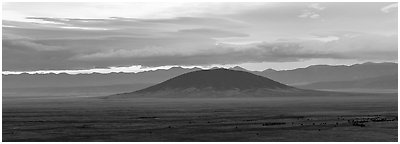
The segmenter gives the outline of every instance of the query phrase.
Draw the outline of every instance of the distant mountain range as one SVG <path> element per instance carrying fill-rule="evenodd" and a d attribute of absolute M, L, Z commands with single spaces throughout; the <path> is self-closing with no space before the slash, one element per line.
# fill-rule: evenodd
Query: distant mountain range
<path fill-rule="evenodd" d="M 202 70 L 198 68 L 187 69 L 179 67 L 174 67 L 167 70 L 160 70 L 150 71 L 135 73 L 122 73 L 124 72 L 114 73 L 116 72 L 105 74 L 98 73 L 86 74 L 75 74 L 77 75 L 63 73 L 57 74 L 29 74 L 25 73 L 16 75 L 3 75 L 3 88 L 21 88 L 44 87 L 75 87 L 98 86 L 114 85 L 139 84 L 153 84 L 162 82 L 176 76 L 189 72 L 193 71 Z"/>
<path fill-rule="evenodd" d="M 320 65 L 315 65 L 304 68 L 300 68 L 292 70 L 277 71 L 269 69 L 262 72 L 255 72 L 258 74 L 270 78 L 279 82 L 291 85 L 308 84 L 317 82 L 340 81 L 345 81 L 361 79 L 370 78 L 388 75 L 397 75 L 398 71 L 398 63 L 364 63 L 362 64 L 357 64 L 349 66 L 342 65 L 338 66 Z"/>
<path fill-rule="evenodd" d="M 66 87 L 42 87 L 20 88 L 3 88 L 3 97 L 26 97 L 33 96 L 46 97 L 69 96 L 105 96 L 113 94 L 126 92 L 130 92 L 142 89 L 150 86 L 154 84 L 118 84 L 116 85 L 94 86 L 88 86 Z"/>
<path fill-rule="evenodd" d="M 340 81 L 348 81 L 346 83 L 351 83 L 349 81 L 354 81 L 354 83 L 364 83 L 363 85 L 354 84 L 352 87 L 374 87 L 379 88 L 384 85 L 378 84 L 366 84 L 363 81 L 371 81 L 375 79 L 384 78 L 382 80 L 397 80 L 397 72 L 398 63 L 364 63 L 348 66 L 342 65 L 338 66 L 322 65 L 314 65 L 304 68 L 299 68 L 291 70 L 283 70 L 279 71 L 271 69 L 267 69 L 263 71 L 249 71 L 240 67 L 233 67 L 232 70 L 245 71 L 261 76 L 266 77 L 278 82 L 289 85 L 315 89 L 321 87 L 324 85 L 328 85 L 332 88 L 339 87 L 334 85 L 342 85 Z M 189 69 L 178 67 L 174 67 L 167 70 L 159 70 L 134 73 L 116 73 L 102 74 L 98 73 L 88 74 L 78 74 L 74 75 L 65 73 L 59 74 L 31 74 L 7 75 L 3 75 L 3 89 L 28 88 L 39 88 L 62 87 L 92 87 L 99 86 L 103 87 L 117 85 L 126 85 L 124 86 L 139 84 L 146 86 L 162 82 L 185 73 L 201 70 L 200 68 L 193 68 Z M 392 79 L 385 78 L 387 76 L 391 76 Z M 397 86 L 391 86 L 391 88 L 397 88 Z M 320 87 L 315 87 L 317 85 Z"/>
<path fill-rule="evenodd" d="M 352 80 L 341 81 L 323 82 L 318 82 L 305 85 L 300 85 L 297 87 L 308 89 L 362 89 L 397 89 L 398 87 L 398 75 L 396 74 L 394 75 L 388 75 L 362 79 Z"/>

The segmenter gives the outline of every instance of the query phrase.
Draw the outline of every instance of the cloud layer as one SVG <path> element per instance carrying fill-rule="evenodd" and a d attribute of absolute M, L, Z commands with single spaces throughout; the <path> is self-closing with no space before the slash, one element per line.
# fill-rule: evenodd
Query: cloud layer
<path fill-rule="evenodd" d="M 174 15 L 166 17 L 140 17 L 121 17 L 117 15 L 110 17 L 81 18 L 77 17 L 47 17 L 43 13 L 36 16 L 30 16 L 23 19 L 3 19 L 3 70 L 12 71 L 61 70 L 101 68 L 138 65 L 149 66 L 182 65 L 190 66 L 195 65 L 235 64 L 248 63 L 277 62 L 294 62 L 312 59 L 363 60 L 384 60 L 393 61 L 397 60 L 397 13 L 390 13 L 395 7 L 390 3 L 293 3 L 253 4 L 241 3 L 243 4 L 196 5 L 197 12 L 189 8 L 175 7 L 164 10 Z M 24 11 L 20 10 L 14 10 L 6 5 L 5 15 Z M 210 7 L 209 12 L 203 7 Z M 226 8 L 226 12 L 218 8 Z M 174 11 L 182 10 L 181 14 Z"/>

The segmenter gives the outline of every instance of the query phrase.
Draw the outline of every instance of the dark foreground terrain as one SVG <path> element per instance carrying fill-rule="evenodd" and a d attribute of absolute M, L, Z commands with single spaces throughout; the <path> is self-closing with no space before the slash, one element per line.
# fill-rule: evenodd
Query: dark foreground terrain
<path fill-rule="evenodd" d="M 168 99 L 112 99 L 88 98 L 11 98 L 3 97 L 3 141 L 394 141 L 398 141 L 397 94 L 378 94 L 373 96 L 329 97 L 281 97 L 261 98 L 185 99 L 172 98 Z"/>

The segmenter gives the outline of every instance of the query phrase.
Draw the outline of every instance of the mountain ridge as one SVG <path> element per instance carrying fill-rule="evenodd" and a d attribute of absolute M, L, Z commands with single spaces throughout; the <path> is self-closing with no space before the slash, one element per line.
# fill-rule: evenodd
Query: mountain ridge
<path fill-rule="evenodd" d="M 368 89 L 378 88 L 381 89 L 397 89 L 398 85 L 398 76 L 399 75 L 396 74 L 392 75 L 387 75 L 370 78 L 360 79 L 354 80 L 340 81 L 320 82 L 313 83 L 305 85 L 299 85 L 298 87 L 302 88 L 311 89 L 350 89 L 354 88 L 363 89 L 361 88 Z"/>
<path fill-rule="evenodd" d="M 288 86 L 264 77 L 247 72 L 227 69 L 213 69 L 211 70 L 202 70 L 191 72 L 186 73 L 170 79 L 154 86 L 144 89 L 138 91 L 136 92 L 158 91 L 156 90 L 174 89 L 181 88 L 179 89 L 197 88 L 201 89 L 210 87 L 216 90 L 222 90 L 237 89 L 242 90 L 259 88 L 282 89 L 292 89 L 293 87 Z"/>
<path fill-rule="evenodd" d="M 97 72 L 89 73 L 69 74 L 65 72 L 55 73 L 52 72 L 48 73 L 35 73 L 31 74 L 27 72 L 23 72 L 19 74 L 6 74 L 2 73 L 3 76 L 10 75 L 87 75 L 96 74 L 100 75 L 115 74 L 136 74 L 149 72 L 160 71 L 166 71 L 174 69 L 187 69 L 204 70 L 208 70 L 197 67 L 190 68 L 186 68 L 178 66 L 175 66 L 168 69 L 161 69 L 144 71 L 136 72 L 119 72 L 101 73 Z M 361 63 L 349 65 L 327 65 L 323 64 L 311 65 L 310 66 L 297 68 L 285 70 L 276 70 L 272 68 L 267 68 L 263 70 L 257 71 L 255 71 L 249 70 L 239 66 L 235 66 L 227 69 L 238 70 L 248 71 L 255 72 L 274 71 L 276 72 L 291 71 L 295 70 L 311 68 L 316 67 L 326 66 L 331 67 L 350 67 L 360 65 L 377 65 L 375 64 L 381 65 L 385 65 L 383 64 L 389 65 L 393 65 L 393 64 L 397 65 L 399 63 L 391 62 L 383 62 L 379 63 L 371 62 L 364 62 L 366 63 Z M 208 68 L 211 69 L 218 69 L 222 67 L 211 67 L 213 68 Z"/>
<path fill-rule="evenodd" d="M 127 93 L 123 93 L 109 96 L 106 98 L 124 98 L 147 97 L 245 97 L 274 96 L 285 95 L 289 93 L 296 93 L 308 91 L 285 85 L 265 77 L 253 74 L 249 72 L 227 69 L 211 69 L 209 70 L 202 70 L 186 73 L 170 79 L 161 83 L 139 90 Z"/>
<path fill-rule="evenodd" d="M 136 73 L 112 72 L 114 73 L 102 74 L 98 73 L 94 74 L 78 74 L 74 75 L 65 73 L 59 74 L 31 74 L 9 75 L 3 75 L 3 88 L 46 87 L 68 87 L 110 85 L 127 84 L 146 83 L 159 83 L 168 79 L 179 75 L 185 73 L 202 69 L 196 68 L 187 69 L 179 67 L 173 67 L 175 68 L 165 70 L 163 69 Z M 349 80 L 367 78 L 386 75 L 397 74 L 397 63 L 367 63 L 365 64 L 357 64 L 349 66 L 320 66 L 316 67 L 310 66 L 306 68 L 301 68 L 290 70 L 277 71 L 271 69 L 267 69 L 263 71 L 249 71 L 240 67 L 232 68 L 233 69 L 251 72 L 251 73 L 266 77 L 278 82 L 291 85 L 296 84 L 306 84 L 316 82 L 328 81 Z"/>

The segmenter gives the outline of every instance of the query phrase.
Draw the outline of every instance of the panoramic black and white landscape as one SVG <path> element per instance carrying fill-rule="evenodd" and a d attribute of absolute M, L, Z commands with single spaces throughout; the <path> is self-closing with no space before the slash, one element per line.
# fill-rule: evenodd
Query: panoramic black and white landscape
<path fill-rule="evenodd" d="M 95 3 L 3 2 L 2 10 L 2 142 L 9 142 L 398 142 L 398 4 L 394 2 L 357 3 L 255 2 L 185 3 L 101 2 Z"/>

